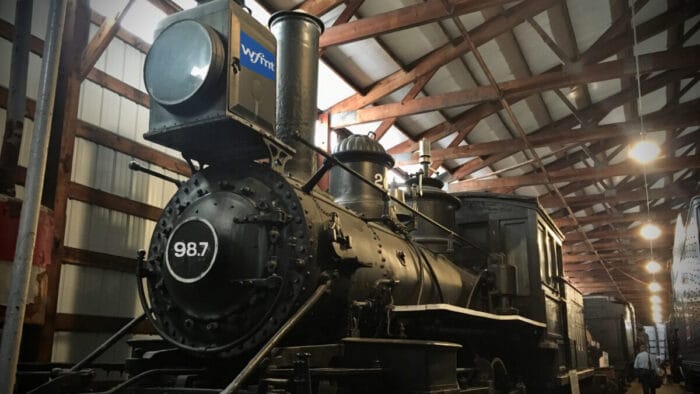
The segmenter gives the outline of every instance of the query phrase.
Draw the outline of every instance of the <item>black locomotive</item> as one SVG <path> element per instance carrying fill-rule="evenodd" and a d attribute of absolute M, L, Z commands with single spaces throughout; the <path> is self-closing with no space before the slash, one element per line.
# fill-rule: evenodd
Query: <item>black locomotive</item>
<path fill-rule="evenodd" d="M 152 104 L 148 139 L 180 151 L 193 168 L 193 176 L 180 187 L 165 208 L 154 231 L 148 252 L 139 255 L 139 292 L 146 315 L 163 341 L 132 341 L 133 354 L 126 364 L 128 378 L 112 390 L 130 392 L 350 393 L 538 393 L 570 391 L 570 386 L 591 386 L 580 294 L 562 278 L 562 235 L 533 198 L 483 194 L 447 195 L 440 180 L 427 177 L 427 165 L 407 182 L 406 189 L 387 191 L 386 172 L 394 163 L 378 143 L 365 136 L 350 136 L 317 168 L 314 158 L 323 153 L 312 146 L 315 125 L 318 39 L 324 27 L 315 17 L 291 11 L 273 15 L 269 30 L 259 24 L 238 4 L 230 0 L 213 0 L 166 18 L 160 25 L 143 72 Z M 70 392 L 75 380 L 55 381 L 43 386 Z M 318 190 L 316 183 L 330 170 L 330 193 Z M 390 196 L 404 193 L 405 200 Z"/>

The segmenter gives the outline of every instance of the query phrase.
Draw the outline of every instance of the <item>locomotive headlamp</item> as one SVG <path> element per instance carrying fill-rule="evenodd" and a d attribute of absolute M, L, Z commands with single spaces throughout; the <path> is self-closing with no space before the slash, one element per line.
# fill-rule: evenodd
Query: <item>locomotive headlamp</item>
<path fill-rule="evenodd" d="M 158 37 L 153 44 L 145 60 L 144 77 L 146 88 L 151 98 L 166 107 L 175 107 L 188 102 L 191 98 L 206 93 L 207 87 L 220 78 L 223 69 L 224 59 L 224 49 L 221 40 L 213 29 L 193 20 L 184 20 L 175 23 L 166 28 Z"/>
<path fill-rule="evenodd" d="M 233 0 L 210 0 L 202 3 L 196 7 L 168 16 L 159 22 L 155 32 L 155 38 L 144 64 L 144 81 L 150 100 L 148 132 L 144 135 L 145 139 L 181 152 L 187 158 L 206 164 L 236 160 L 253 160 L 269 158 L 268 140 L 274 135 L 276 104 L 276 41 L 271 32 Z"/>

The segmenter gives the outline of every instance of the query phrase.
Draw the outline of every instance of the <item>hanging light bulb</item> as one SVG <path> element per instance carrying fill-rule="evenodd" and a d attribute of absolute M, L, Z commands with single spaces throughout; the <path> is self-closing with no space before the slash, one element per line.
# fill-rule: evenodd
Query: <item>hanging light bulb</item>
<path fill-rule="evenodd" d="M 661 231 L 658 226 L 650 222 L 643 225 L 640 230 L 640 233 L 643 238 L 648 240 L 652 240 L 657 238 L 661 235 Z"/>
<path fill-rule="evenodd" d="M 654 304 L 660 304 L 661 302 L 661 298 L 657 295 L 652 295 L 650 298 L 651 303 Z"/>
<path fill-rule="evenodd" d="M 661 311 L 662 309 L 660 304 L 652 304 L 652 311 L 655 313 L 661 313 Z"/>
<path fill-rule="evenodd" d="M 655 142 L 646 140 L 641 140 L 634 145 L 629 151 L 629 157 L 637 161 L 642 164 L 646 164 L 656 159 L 660 153 L 660 148 Z"/>
<path fill-rule="evenodd" d="M 661 287 L 659 283 L 657 282 L 650 282 L 648 286 L 649 290 L 654 293 L 661 291 Z"/>
<path fill-rule="evenodd" d="M 653 315 L 653 320 L 655 323 L 659 323 L 663 322 L 662 316 L 660 312 L 654 312 Z"/>
<path fill-rule="evenodd" d="M 659 272 L 661 269 L 661 265 L 657 262 L 653 260 L 646 265 L 646 270 L 650 273 L 654 274 Z"/>

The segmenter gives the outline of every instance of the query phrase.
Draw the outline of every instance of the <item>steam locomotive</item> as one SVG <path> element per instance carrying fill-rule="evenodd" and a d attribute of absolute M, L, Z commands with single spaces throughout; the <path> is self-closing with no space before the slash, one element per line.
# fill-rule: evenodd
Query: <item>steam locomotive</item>
<path fill-rule="evenodd" d="M 133 351 L 126 363 L 129 378 L 111 390 L 126 392 L 325 393 L 557 393 L 591 386 L 581 294 L 562 278 L 562 235 L 533 198 L 488 194 L 446 194 L 439 179 L 428 177 L 429 147 L 421 144 L 422 169 L 408 180 L 404 189 L 389 190 L 386 174 L 394 161 L 372 137 L 355 135 L 342 141 L 332 156 L 312 146 L 316 119 L 318 40 L 324 26 L 316 17 L 294 11 L 273 14 L 268 29 L 254 20 L 240 3 L 229 0 L 212 0 L 162 20 L 145 63 L 144 76 L 151 103 L 148 140 L 178 150 L 192 167 L 193 177 L 179 185 L 155 227 L 148 251 L 139 254 L 138 289 L 145 314 L 162 340 L 131 341 Z M 71 392 L 75 379 L 44 385 L 58 391 Z M 316 186 L 327 173 L 331 179 L 328 194 Z M 80 391 L 90 385 L 80 378 Z"/>

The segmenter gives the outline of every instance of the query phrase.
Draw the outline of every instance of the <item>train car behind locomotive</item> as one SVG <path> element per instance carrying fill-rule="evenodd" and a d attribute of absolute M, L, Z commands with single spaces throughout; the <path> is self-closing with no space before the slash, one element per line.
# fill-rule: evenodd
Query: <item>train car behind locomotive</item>
<path fill-rule="evenodd" d="M 584 297 L 585 323 L 590 333 L 598 345 L 596 350 L 605 351 L 608 355 L 608 363 L 610 368 L 615 371 L 618 387 L 626 387 L 628 382 L 634 379 L 633 363 L 637 350 L 637 338 L 636 315 L 633 305 L 608 296 L 591 295 Z M 595 356 L 599 357 L 600 353 L 596 352 Z"/>

